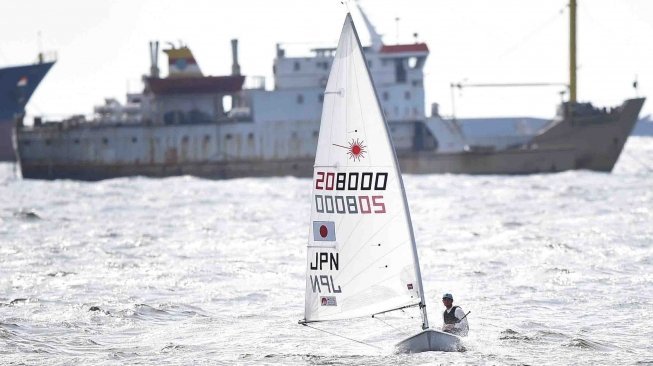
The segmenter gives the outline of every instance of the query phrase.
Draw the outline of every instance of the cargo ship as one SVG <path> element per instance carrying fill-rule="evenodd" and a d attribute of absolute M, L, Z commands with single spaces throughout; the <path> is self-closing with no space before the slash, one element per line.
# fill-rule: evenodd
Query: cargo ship
<path fill-rule="evenodd" d="M 54 64 L 54 61 L 50 62 L 45 62 L 43 54 L 39 54 L 38 61 L 36 64 L 13 66 L 0 68 L 0 161 L 15 161 L 16 158 L 12 144 L 12 131 L 16 123 L 20 123 L 24 117 L 25 113 L 25 107 L 34 92 L 45 76 Z"/>
<path fill-rule="evenodd" d="M 33 126 L 20 126 L 16 131 L 16 149 L 23 178 L 96 180 L 139 175 L 157 177 L 188 175 L 213 178 L 225 178 L 292 175 L 302 177 L 311 177 L 321 114 L 324 93 L 337 93 L 346 98 L 341 90 L 324 91 L 331 63 L 336 56 L 334 48 L 314 48 L 310 57 L 289 56 L 282 44 L 278 45 L 273 65 L 274 90 L 266 90 L 263 78 L 242 76 L 238 60 L 238 41 L 232 40 L 232 71 L 226 76 L 204 76 L 189 47 L 181 45 L 164 50 L 168 58 L 168 75 L 161 78 L 158 65 L 158 42 L 150 42 L 151 66 L 142 93 L 128 94 L 126 104 L 110 99 L 96 109 L 93 120 L 77 117 L 61 121 L 36 120 Z M 430 52 L 426 43 L 385 44 L 361 9 L 372 43 L 364 49 L 368 66 L 387 120 L 402 171 L 406 173 L 523 174 L 581 169 L 609 172 L 614 166 L 631 131 L 644 102 L 643 98 L 631 99 L 614 108 L 597 108 L 588 103 L 577 103 L 575 87 L 575 51 L 570 62 L 570 100 L 560 105 L 555 117 L 534 134 L 515 135 L 493 141 L 466 135 L 457 120 L 441 118 L 434 103 L 429 117 L 425 116 L 423 68 Z M 342 141 L 343 146 L 363 148 L 365 141 Z M 570 48 L 575 44 L 575 27 L 571 17 Z"/>

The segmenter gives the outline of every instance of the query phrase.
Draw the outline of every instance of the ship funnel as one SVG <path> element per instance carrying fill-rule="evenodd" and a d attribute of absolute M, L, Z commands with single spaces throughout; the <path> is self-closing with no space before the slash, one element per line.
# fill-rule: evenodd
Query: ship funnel
<path fill-rule="evenodd" d="M 151 62 L 150 73 L 150 77 L 154 78 L 158 78 L 159 76 L 158 60 L 159 50 L 159 42 L 157 41 L 155 42 L 151 42 L 149 43 L 150 47 L 150 56 Z"/>
<path fill-rule="evenodd" d="M 233 39 L 231 40 L 232 52 L 232 57 L 233 61 L 232 68 L 232 75 L 239 75 L 241 74 L 240 70 L 240 66 L 238 62 L 238 39 Z"/>
<path fill-rule="evenodd" d="M 163 52 L 167 54 L 168 58 L 168 78 L 174 78 L 203 77 L 201 70 L 194 57 L 191 51 L 187 46 L 184 45 L 178 48 L 171 47 L 173 48 L 163 50 Z"/>
<path fill-rule="evenodd" d="M 285 57 L 285 51 L 282 47 L 281 44 L 277 43 L 276 46 L 276 56 L 277 58 L 281 58 Z"/>

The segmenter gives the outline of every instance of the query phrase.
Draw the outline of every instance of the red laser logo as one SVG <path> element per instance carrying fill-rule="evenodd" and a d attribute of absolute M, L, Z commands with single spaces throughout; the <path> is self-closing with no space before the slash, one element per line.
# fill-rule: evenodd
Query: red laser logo
<path fill-rule="evenodd" d="M 360 161 L 360 159 L 365 157 L 365 154 L 367 154 L 367 149 L 366 151 L 367 146 L 365 145 L 363 140 L 355 139 L 352 138 L 348 146 L 345 146 L 337 144 L 332 145 L 343 148 L 347 150 L 347 154 L 349 158 L 355 161 Z"/>
<path fill-rule="evenodd" d="M 364 158 L 367 151 L 363 141 L 358 139 L 354 140 L 353 138 L 349 143 L 348 149 L 347 153 L 352 160 L 356 161 L 360 161 L 361 158 Z"/>

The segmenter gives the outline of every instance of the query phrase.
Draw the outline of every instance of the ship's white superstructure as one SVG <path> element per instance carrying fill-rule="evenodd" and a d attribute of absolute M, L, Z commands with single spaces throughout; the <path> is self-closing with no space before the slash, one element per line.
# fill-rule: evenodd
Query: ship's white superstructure
<path fill-rule="evenodd" d="M 273 64 L 273 90 L 266 90 L 261 86 L 266 84 L 258 78 L 255 83 L 245 82 L 243 90 L 237 93 L 221 96 L 230 98 L 230 107 L 219 110 L 214 106 L 224 104 L 220 101 L 216 102 L 209 97 L 192 93 L 187 96 L 189 103 L 184 103 L 178 94 L 171 98 L 157 96 L 159 106 L 153 105 L 147 94 L 139 96 L 130 93 L 128 104 L 123 106 L 112 99 L 104 106 L 95 107 L 98 122 L 131 122 L 136 115 L 146 121 L 181 119 L 169 116 L 176 111 L 194 109 L 219 120 L 225 110 L 231 118 L 265 124 L 286 123 L 315 123 L 319 121 L 324 97 L 323 92 L 336 48 L 312 48 L 310 56 L 290 56 L 283 44 L 278 44 Z M 417 140 L 435 139 L 435 147 L 441 152 L 463 151 L 467 143 L 457 122 L 444 120 L 437 114 L 425 119 L 424 67 L 430 52 L 426 43 L 420 42 L 405 44 L 385 45 L 362 9 L 358 7 L 364 19 L 373 44 L 364 48 L 365 56 L 387 120 L 391 123 L 395 147 L 407 149 L 413 146 L 417 135 Z M 169 78 L 198 77 L 199 68 L 190 50 L 185 45 L 180 49 L 163 50 L 168 56 Z M 152 74 L 158 75 L 157 56 L 152 55 Z M 196 68 L 195 73 L 181 73 L 179 65 Z M 141 112 L 134 110 L 135 104 L 131 103 L 137 96 L 141 104 Z M 237 65 L 237 43 L 234 44 L 234 65 Z M 404 126 L 396 122 L 410 122 Z M 158 50 L 158 44 L 151 51 Z"/>
<path fill-rule="evenodd" d="M 16 130 L 16 147 L 24 177 L 96 179 L 133 175 L 166 176 L 184 174 L 222 178 L 246 176 L 310 175 L 317 146 L 321 110 L 325 99 L 324 90 L 334 56 L 334 48 L 314 48 L 310 57 L 291 55 L 282 44 L 278 46 L 274 63 L 274 88 L 267 90 L 263 79 L 242 76 L 238 61 L 237 40 L 232 40 L 232 66 L 230 76 L 204 76 L 190 49 L 183 45 L 164 50 L 168 57 L 168 76 L 159 76 L 157 41 L 150 44 L 151 67 L 149 75 L 143 77 L 144 89 L 141 94 L 130 94 L 124 106 L 111 99 L 106 105 L 98 107 L 92 122 L 76 117 L 55 124 L 35 119 L 35 126 L 22 126 Z M 372 42 L 362 50 L 403 171 L 413 173 L 519 174 L 579 169 L 611 171 L 643 103 L 642 98 L 627 101 L 622 106 L 606 110 L 575 102 L 563 103 L 556 117 L 550 121 L 532 119 L 470 120 L 443 119 L 438 112 L 437 104 L 431 104 L 431 116 L 425 117 L 424 73 L 423 69 L 429 55 L 429 47 L 424 43 L 385 45 L 367 19 Z"/>

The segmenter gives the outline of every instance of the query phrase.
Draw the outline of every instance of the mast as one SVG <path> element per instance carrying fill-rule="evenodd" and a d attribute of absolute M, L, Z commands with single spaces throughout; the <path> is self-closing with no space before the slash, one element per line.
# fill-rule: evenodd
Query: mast
<path fill-rule="evenodd" d="M 570 0 L 569 6 L 570 10 L 569 15 L 570 13 L 569 52 L 570 57 L 569 64 L 569 81 L 570 97 L 569 101 L 571 105 L 575 104 L 577 100 L 577 89 L 576 91 L 577 83 L 576 74 L 577 68 L 576 55 L 577 51 L 576 46 L 576 12 L 577 4 L 576 0 Z"/>
<path fill-rule="evenodd" d="M 426 329 L 429 328 L 428 317 L 427 317 L 425 297 L 424 293 L 421 273 L 417 251 L 415 238 L 406 195 L 403 180 L 396 155 L 396 151 L 393 151 L 396 172 L 401 191 L 403 198 L 404 210 L 409 230 L 412 248 L 412 253 L 417 281 L 417 284 L 420 297 L 420 301 L 419 305 L 422 316 L 422 329 Z M 353 32 L 359 49 L 364 59 L 365 57 L 361 43 L 350 13 L 348 13 L 347 16 L 352 25 Z M 383 120 L 385 124 L 386 137 L 394 149 L 385 117 L 385 114 Z M 368 66 L 367 62 L 363 62 L 371 82 L 373 80 Z M 377 88 L 373 88 L 374 94 L 378 105 L 381 105 L 376 89 Z"/>
<path fill-rule="evenodd" d="M 404 198 L 404 205 L 407 218 L 409 225 L 409 231 L 410 233 L 415 270 L 418 283 L 418 288 L 420 296 L 420 303 L 419 305 L 422 316 L 422 329 L 428 329 L 429 327 L 428 318 L 426 308 L 426 304 L 419 261 L 413 229 L 407 201 L 402 176 L 400 171 L 398 174 L 400 184 Z M 395 154 L 395 160 L 397 159 Z"/>

